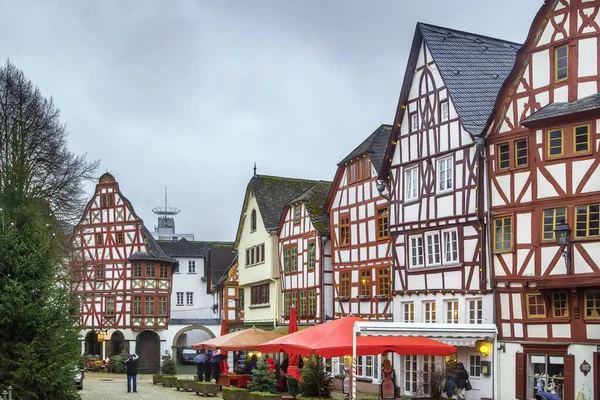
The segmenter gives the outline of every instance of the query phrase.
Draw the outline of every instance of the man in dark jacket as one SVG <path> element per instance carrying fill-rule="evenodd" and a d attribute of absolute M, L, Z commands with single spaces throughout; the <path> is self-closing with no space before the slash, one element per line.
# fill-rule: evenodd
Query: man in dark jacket
<path fill-rule="evenodd" d="M 458 362 L 455 373 L 456 385 L 456 394 L 458 400 L 464 400 L 466 397 L 466 392 L 465 388 L 467 387 L 469 376 L 462 362 Z"/>
<path fill-rule="evenodd" d="M 129 358 L 125 362 L 127 378 L 127 393 L 131 392 L 131 383 L 133 380 L 133 393 L 137 392 L 136 379 L 137 381 L 137 365 L 139 357 L 134 353 L 129 355 Z"/>

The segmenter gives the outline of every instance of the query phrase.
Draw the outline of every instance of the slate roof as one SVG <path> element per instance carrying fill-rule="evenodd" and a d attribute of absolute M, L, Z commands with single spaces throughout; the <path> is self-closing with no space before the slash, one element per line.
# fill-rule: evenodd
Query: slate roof
<path fill-rule="evenodd" d="M 522 125 L 526 125 L 533 122 L 551 118 L 565 116 L 600 109 L 600 94 L 599 93 L 571 102 L 563 102 L 551 103 L 530 115 L 521 122 Z"/>
<path fill-rule="evenodd" d="M 129 260 L 154 260 L 167 262 L 177 264 L 178 262 L 166 253 L 157 242 L 147 228 L 142 224 L 142 231 L 145 238 L 146 245 L 147 251 L 143 252 L 137 252 L 133 254 L 129 258 Z"/>
<path fill-rule="evenodd" d="M 493 110 L 498 93 L 504 82 L 513 69 L 517 51 L 522 46 L 516 43 L 451 29 L 422 23 L 417 23 L 417 29 L 421 34 L 433 58 L 448 89 L 450 96 L 464 127 L 473 135 L 480 135 L 484 130 L 487 122 Z"/>
<path fill-rule="evenodd" d="M 378 172 L 382 163 L 392 130 L 392 126 L 390 125 L 383 124 L 378 128 L 366 139 L 338 164 L 340 166 L 347 162 L 364 154 L 368 154 L 371 162 Z"/>
<path fill-rule="evenodd" d="M 300 202 L 304 203 L 313 225 L 318 232 L 323 235 L 329 235 L 329 214 L 324 211 L 324 206 L 332 186 L 332 182 L 324 181 L 319 181 L 310 188 L 292 201 L 289 204 Z"/>
<path fill-rule="evenodd" d="M 167 240 L 159 240 L 158 243 L 163 250 L 172 257 L 187 257 L 191 258 L 208 257 L 210 249 L 216 246 L 232 248 L 233 242 L 191 241 L 183 238 L 177 241 Z"/>
<path fill-rule="evenodd" d="M 233 259 L 221 277 L 218 281 L 213 280 L 213 282 L 216 282 L 212 285 L 213 289 L 223 284 L 227 277 L 227 273 L 228 273 L 230 269 L 236 265 L 238 261 L 238 256 L 239 255 L 235 254 Z"/>
<path fill-rule="evenodd" d="M 268 231 L 278 228 L 282 212 L 285 206 L 291 201 L 312 187 L 318 181 L 263 175 L 255 175 L 250 181 L 248 187 L 254 191 L 264 226 Z"/>
<path fill-rule="evenodd" d="M 229 243 L 226 245 L 215 245 L 210 248 L 210 254 L 211 287 L 215 287 L 215 283 L 219 283 L 226 274 L 233 261 L 236 257 L 233 251 L 233 243 Z"/>

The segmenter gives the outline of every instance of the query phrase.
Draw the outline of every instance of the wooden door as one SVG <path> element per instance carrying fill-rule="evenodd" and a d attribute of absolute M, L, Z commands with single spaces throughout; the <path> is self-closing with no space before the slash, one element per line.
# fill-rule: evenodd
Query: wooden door
<path fill-rule="evenodd" d="M 138 364 L 138 373 L 158 373 L 160 368 L 160 338 L 155 332 L 149 331 L 143 331 L 137 337 L 137 341 L 136 345 L 139 357 Z"/>

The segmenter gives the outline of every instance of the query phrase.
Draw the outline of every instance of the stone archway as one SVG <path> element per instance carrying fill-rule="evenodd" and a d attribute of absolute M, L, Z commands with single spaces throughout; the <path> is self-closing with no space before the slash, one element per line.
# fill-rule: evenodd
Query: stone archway
<path fill-rule="evenodd" d="M 191 349 L 191 345 L 215 337 L 214 333 L 207 327 L 200 325 L 192 325 L 181 329 L 175 334 L 171 348 L 173 358 L 176 364 L 178 372 L 195 374 L 196 365 L 184 365 L 182 362 L 182 352 L 185 347 Z"/>
<path fill-rule="evenodd" d="M 120 331 L 116 330 L 118 331 L 113 332 L 111 336 L 110 343 L 110 356 L 118 355 L 125 351 L 125 345 L 124 334 Z M 107 354 L 108 352 L 108 347 L 107 349 Z"/>
<path fill-rule="evenodd" d="M 136 337 L 136 343 L 137 355 L 139 356 L 138 367 L 138 373 L 158 373 L 160 368 L 160 338 L 156 332 L 150 331 L 143 331 Z"/>
<path fill-rule="evenodd" d="M 85 339 L 85 354 L 96 355 L 102 357 L 102 343 L 98 341 L 98 335 L 96 331 L 92 330 L 86 334 Z"/>

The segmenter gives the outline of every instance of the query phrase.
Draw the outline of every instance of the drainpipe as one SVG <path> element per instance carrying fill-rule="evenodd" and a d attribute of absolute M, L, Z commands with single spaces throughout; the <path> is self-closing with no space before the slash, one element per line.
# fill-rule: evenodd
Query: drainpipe
<path fill-rule="evenodd" d="M 321 323 L 326 322 L 327 318 L 325 311 L 325 285 L 324 281 L 325 275 L 325 250 L 326 244 L 328 239 L 326 235 L 322 235 L 321 238 L 321 258 L 320 262 L 321 276 L 321 280 L 320 284 L 321 290 Z"/>

